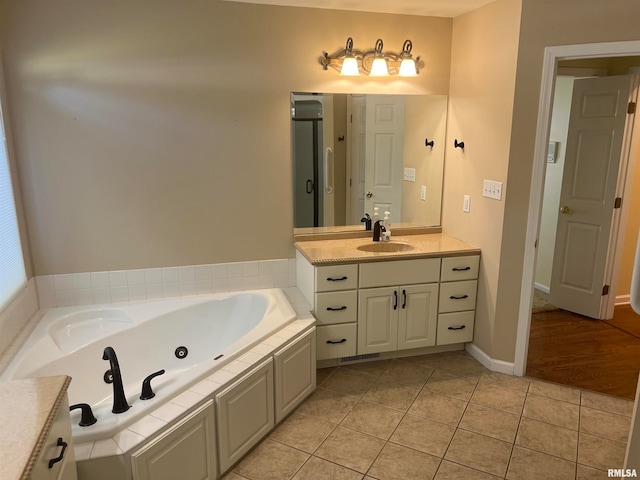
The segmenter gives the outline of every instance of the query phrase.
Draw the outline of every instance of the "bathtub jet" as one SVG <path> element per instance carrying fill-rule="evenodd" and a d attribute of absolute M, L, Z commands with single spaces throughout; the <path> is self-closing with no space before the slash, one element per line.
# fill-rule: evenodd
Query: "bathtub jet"
<path fill-rule="evenodd" d="M 113 404 L 112 413 L 117 414 L 126 412 L 130 408 L 125 395 L 119 364 L 115 351 L 112 347 L 109 346 L 104 349 L 102 359 L 110 361 L 110 370 L 112 378 L 113 394 Z"/>

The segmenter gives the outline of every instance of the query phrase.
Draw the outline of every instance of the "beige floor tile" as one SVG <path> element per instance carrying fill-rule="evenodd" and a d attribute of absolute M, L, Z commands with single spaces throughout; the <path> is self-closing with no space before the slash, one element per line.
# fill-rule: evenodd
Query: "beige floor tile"
<path fill-rule="evenodd" d="M 251 479 L 252 480 L 264 480 L 287 479 L 292 477 L 296 472 L 307 460 L 310 456 L 305 453 L 277 442 L 266 439 L 232 470 L 233 472 Z"/>
<path fill-rule="evenodd" d="M 435 480 L 497 480 L 503 477 L 497 477 L 477 470 L 444 460 L 443 460 L 439 468 L 435 477 Z"/>
<path fill-rule="evenodd" d="M 355 405 L 358 401 L 357 397 L 342 394 L 320 388 L 315 391 L 305 402 L 298 407 L 297 412 L 302 414 L 316 416 L 324 419 L 331 423 L 338 424 L 342 421 Z"/>
<path fill-rule="evenodd" d="M 512 449 L 512 444 L 488 437 L 458 429 L 455 434 L 445 456 L 445 459 L 488 473 L 499 476 L 504 476 L 506 472 Z"/>
<path fill-rule="evenodd" d="M 314 456 L 312 456 L 296 474 L 293 478 L 293 480 L 359 480 L 363 478 L 362 474 L 325 460 Z"/>
<path fill-rule="evenodd" d="M 545 397 L 529 394 L 528 393 L 522 416 L 529 418 L 552 424 L 566 428 L 577 430 L 579 421 L 579 406 L 577 405 Z"/>
<path fill-rule="evenodd" d="M 451 359 L 454 359 L 461 355 L 462 349 L 461 351 L 445 352 L 438 353 L 432 354 L 427 354 L 408 357 L 403 357 L 403 360 L 436 369 L 440 367 L 440 365 L 445 364 Z"/>
<path fill-rule="evenodd" d="M 601 480 L 609 478 L 607 471 L 597 469 L 579 464 L 577 466 L 576 480 Z"/>
<path fill-rule="evenodd" d="M 308 453 L 313 453 L 332 431 L 337 426 L 318 417 L 303 415 L 297 413 L 293 413 L 269 435 L 270 439 L 280 442 Z"/>
<path fill-rule="evenodd" d="M 578 463 L 600 469 L 622 468 L 626 450 L 625 444 L 597 437 L 582 433 L 579 432 Z"/>
<path fill-rule="evenodd" d="M 543 381 L 532 379 L 529 389 L 529 393 L 562 401 L 576 404 L 580 404 L 580 390 L 578 389 Z"/>
<path fill-rule="evenodd" d="M 529 388 L 530 380 L 529 378 L 505 374 L 497 372 L 488 371 L 481 376 L 479 383 L 481 385 L 496 385 L 521 391 L 527 392 Z"/>
<path fill-rule="evenodd" d="M 511 458 L 506 478 L 509 480 L 575 480 L 576 464 L 572 462 L 559 458 L 517 446 L 515 446 Z"/>
<path fill-rule="evenodd" d="M 485 367 L 472 357 L 465 354 L 461 354 L 457 355 L 453 355 L 445 361 L 440 361 L 437 369 L 443 372 L 459 376 L 479 376 L 489 371 Z"/>
<path fill-rule="evenodd" d="M 347 370 L 361 373 L 375 377 L 380 377 L 385 371 L 389 364 L 390 360 L 379 360 L 377 361 L 371 361 L 346 365 L 339 368 Z"/>
<path fill-rule="evenodd" d="M 433 478 L 440 463 L 440 459 L 405 447 L 387 443 L 375 461 L 368 473 L 372 476 L 381 480 L 396 480 L 419 479 L 429 480 Z"/>
<path fill-rule="evenodd" d="M 336 367 L 329 367 L 327 368 L 316 369 L 316 386 L 320 386 L 336 369 Z"/>
<path fill-rule="evenodd" d="M 387 440 L 391 435 L 398 425 L 404 414 L 397 410 L 364 401 L 360 401 L 347 416 L 342 422 L 341 426 L 349 428 Z"/>
<path fill-rule="evenodd" d="M 247 480 L 247 478 L 237 474 L 233 472 L 230 472 L 222 477 L 221 476 L 221 480 Z"/>
<path fill-rule="evenodd" d="M 438 370 L 437 370 L 431 375 L 424 388 L 433 392 L 461 399 L 467 401 L 470 399 L 477 385 L 479 377 L 459 377 L 444 373 Z"/>
<path fill-rule="evenodd" d="M 455 427 L 436 422 L 428 419 L 407 414 L 402 420 L 391 437 L 389 441 L 411 448 L 442 458 L 446 451 L 455 432 Z"/>
<path fill-rule="evenodd" d="M 580 411 L 580 431 L 592 435 L 620 442 L 626 443 L 628 439 L 628 435 L 631 421 L 629 417 L 594 409 L 587 407 L 582 407 Z"/>
<path fill-rule="evenodd" d="M 412 403 L 420 389 L 417 387 L 411 387 L 379 379 L 376 382 L 362 398 L 367 401 L 399 410 L 406 411 Z"/>
<path fill-rule="evenodd" d="M 506 411 L 520 415 L 526 398 L 526 392 L 503 387 L 496 385 L 483 385 L 479 384 L 476 388 L 471 398 L 470 402 L 501 410 Z"/>
<path fill-rule="evenodd" d="M 375 378 L 361 373 L 354 372 L 344 369 L 338 369 L 328 378 L 323 383 L 322 388 L 349 395 L 358 396 L 364 395 L 375 382 Z"/>
<path fill-rule="evenodd" d="M 526 448 L 558 457 L 574 462 L 576 461 L 578 444 L 578 432 L 576 431 L 553 425 L 526 418 L 522 418 L 519 426 L 515 444 Z"/>
<path fill-rule="evenodd" d="M 369 468 L 384 446 L 385 442 L 381 439 L 338 426 L 318 449 L 315 453 L 316 456 L 362 473 L 366 473 Z"/>
<path fill-rule="evenodd" d="M 633 410 L 633 401 L 621 398 L 603 394 L 587 391 L 582 391 L 582 399 L 581 404 L 584 406 L 605 411 L 612 413 L 616 413 L 621 415 L 632 416 Z"/>
<path fill-rule="evenodd" d="M 457 426 L 464 413 L 467 403 L 462 400 L 438 394 L 424 389 L 417 397 L 411 406 L 408 412 L 410 414 L 420 416 L 451 425 Z"/>
<path fill-rule="evenodd" d="M 513 443 L 517 433 L 520 416 L 502 410 L 498 410 L 475 404 L 469 404 L 465 412 L 459 425 L 460 428 L 495 438 L 501 440 Z"/>
<path fill-rule="evenodd" d="M 381 375 L 381 379 L 390 381 L 410 386 L 422 387 L 427 381 L 433 372 L 432 368 L 427 367 L 401 360 L 392 360 L 385 372 Z"/>

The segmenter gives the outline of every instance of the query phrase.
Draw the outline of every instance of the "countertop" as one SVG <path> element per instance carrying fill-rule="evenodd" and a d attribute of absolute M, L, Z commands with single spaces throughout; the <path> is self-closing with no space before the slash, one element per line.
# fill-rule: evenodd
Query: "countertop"
<path fill-rule="evenodd" d="M 0 477 L 4 480 L 17 480 L 30 478 L 31 471 L 41 451 L 61 403 L 64 399 L 71 378 L 67 376 L 55 376 L 32 379 L 18 380 L 0 383 Z"/>
<path fill-rule="evenodd" d="M 449 256 L 480 254 L 480 249 L 448 235 L 440 233 L 417 235 L 392 235 L 391 243 L 403 243 L 412 246 L 411 250 L 399 252 L 370 252 L 359 250 L 358 247 L 369 244 L 374 244 L 371 238 L 358 238 L 302 241 L 294 244 L 297 250 L 313 265 L 333 265 L 351 263 L 361 263 Z"/>

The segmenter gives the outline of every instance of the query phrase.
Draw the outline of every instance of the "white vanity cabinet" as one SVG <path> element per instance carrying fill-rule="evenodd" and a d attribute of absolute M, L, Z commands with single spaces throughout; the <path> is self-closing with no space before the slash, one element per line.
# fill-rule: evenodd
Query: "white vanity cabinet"
<path fill-rule="evenodd" d="M 359 275 L 358 332 L 358 354 L 374 353 L 433 346 L 436 344 L 436 333 L 438 309 L 438 283 L 440 272 L 440 258 L 423 259 L 361 264 Z M 392 284 L 404 279 L 405 284 L 379 288 L 361 288 Z"/>
<path fill-rule="evenodd" d="M 171 428 L 131 455 L 133 480 L 173 480 L 179 478 L 183 480 L 202 480 L 215 479 L 217 475 L 213 400 L 210 400 Z"/>

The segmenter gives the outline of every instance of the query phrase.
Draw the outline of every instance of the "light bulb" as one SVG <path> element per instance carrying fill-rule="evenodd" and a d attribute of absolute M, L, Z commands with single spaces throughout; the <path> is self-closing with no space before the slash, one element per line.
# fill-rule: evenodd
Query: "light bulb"
<path fill-rule="evenodd" d="M 359 70 L 358 63 L 356 58 L 352 56 L 347 56 L 344 60 L 341 68 L 340 75 L 347 76 L 359 76 Z"/>
<path fill-rule="evenodd" d="M 389 76 L 386 59 L 382 57 L 378 57 L 373 60 L 369 76 Z"/>
<path fill-rule="evenodd" d="M 406 77 L 413 76 L 417 76 L 417 72 L 415 60 L 412 58 L 404 58 L 401 63 L 400 68 L 398 74 L 400 76 Z"/>

